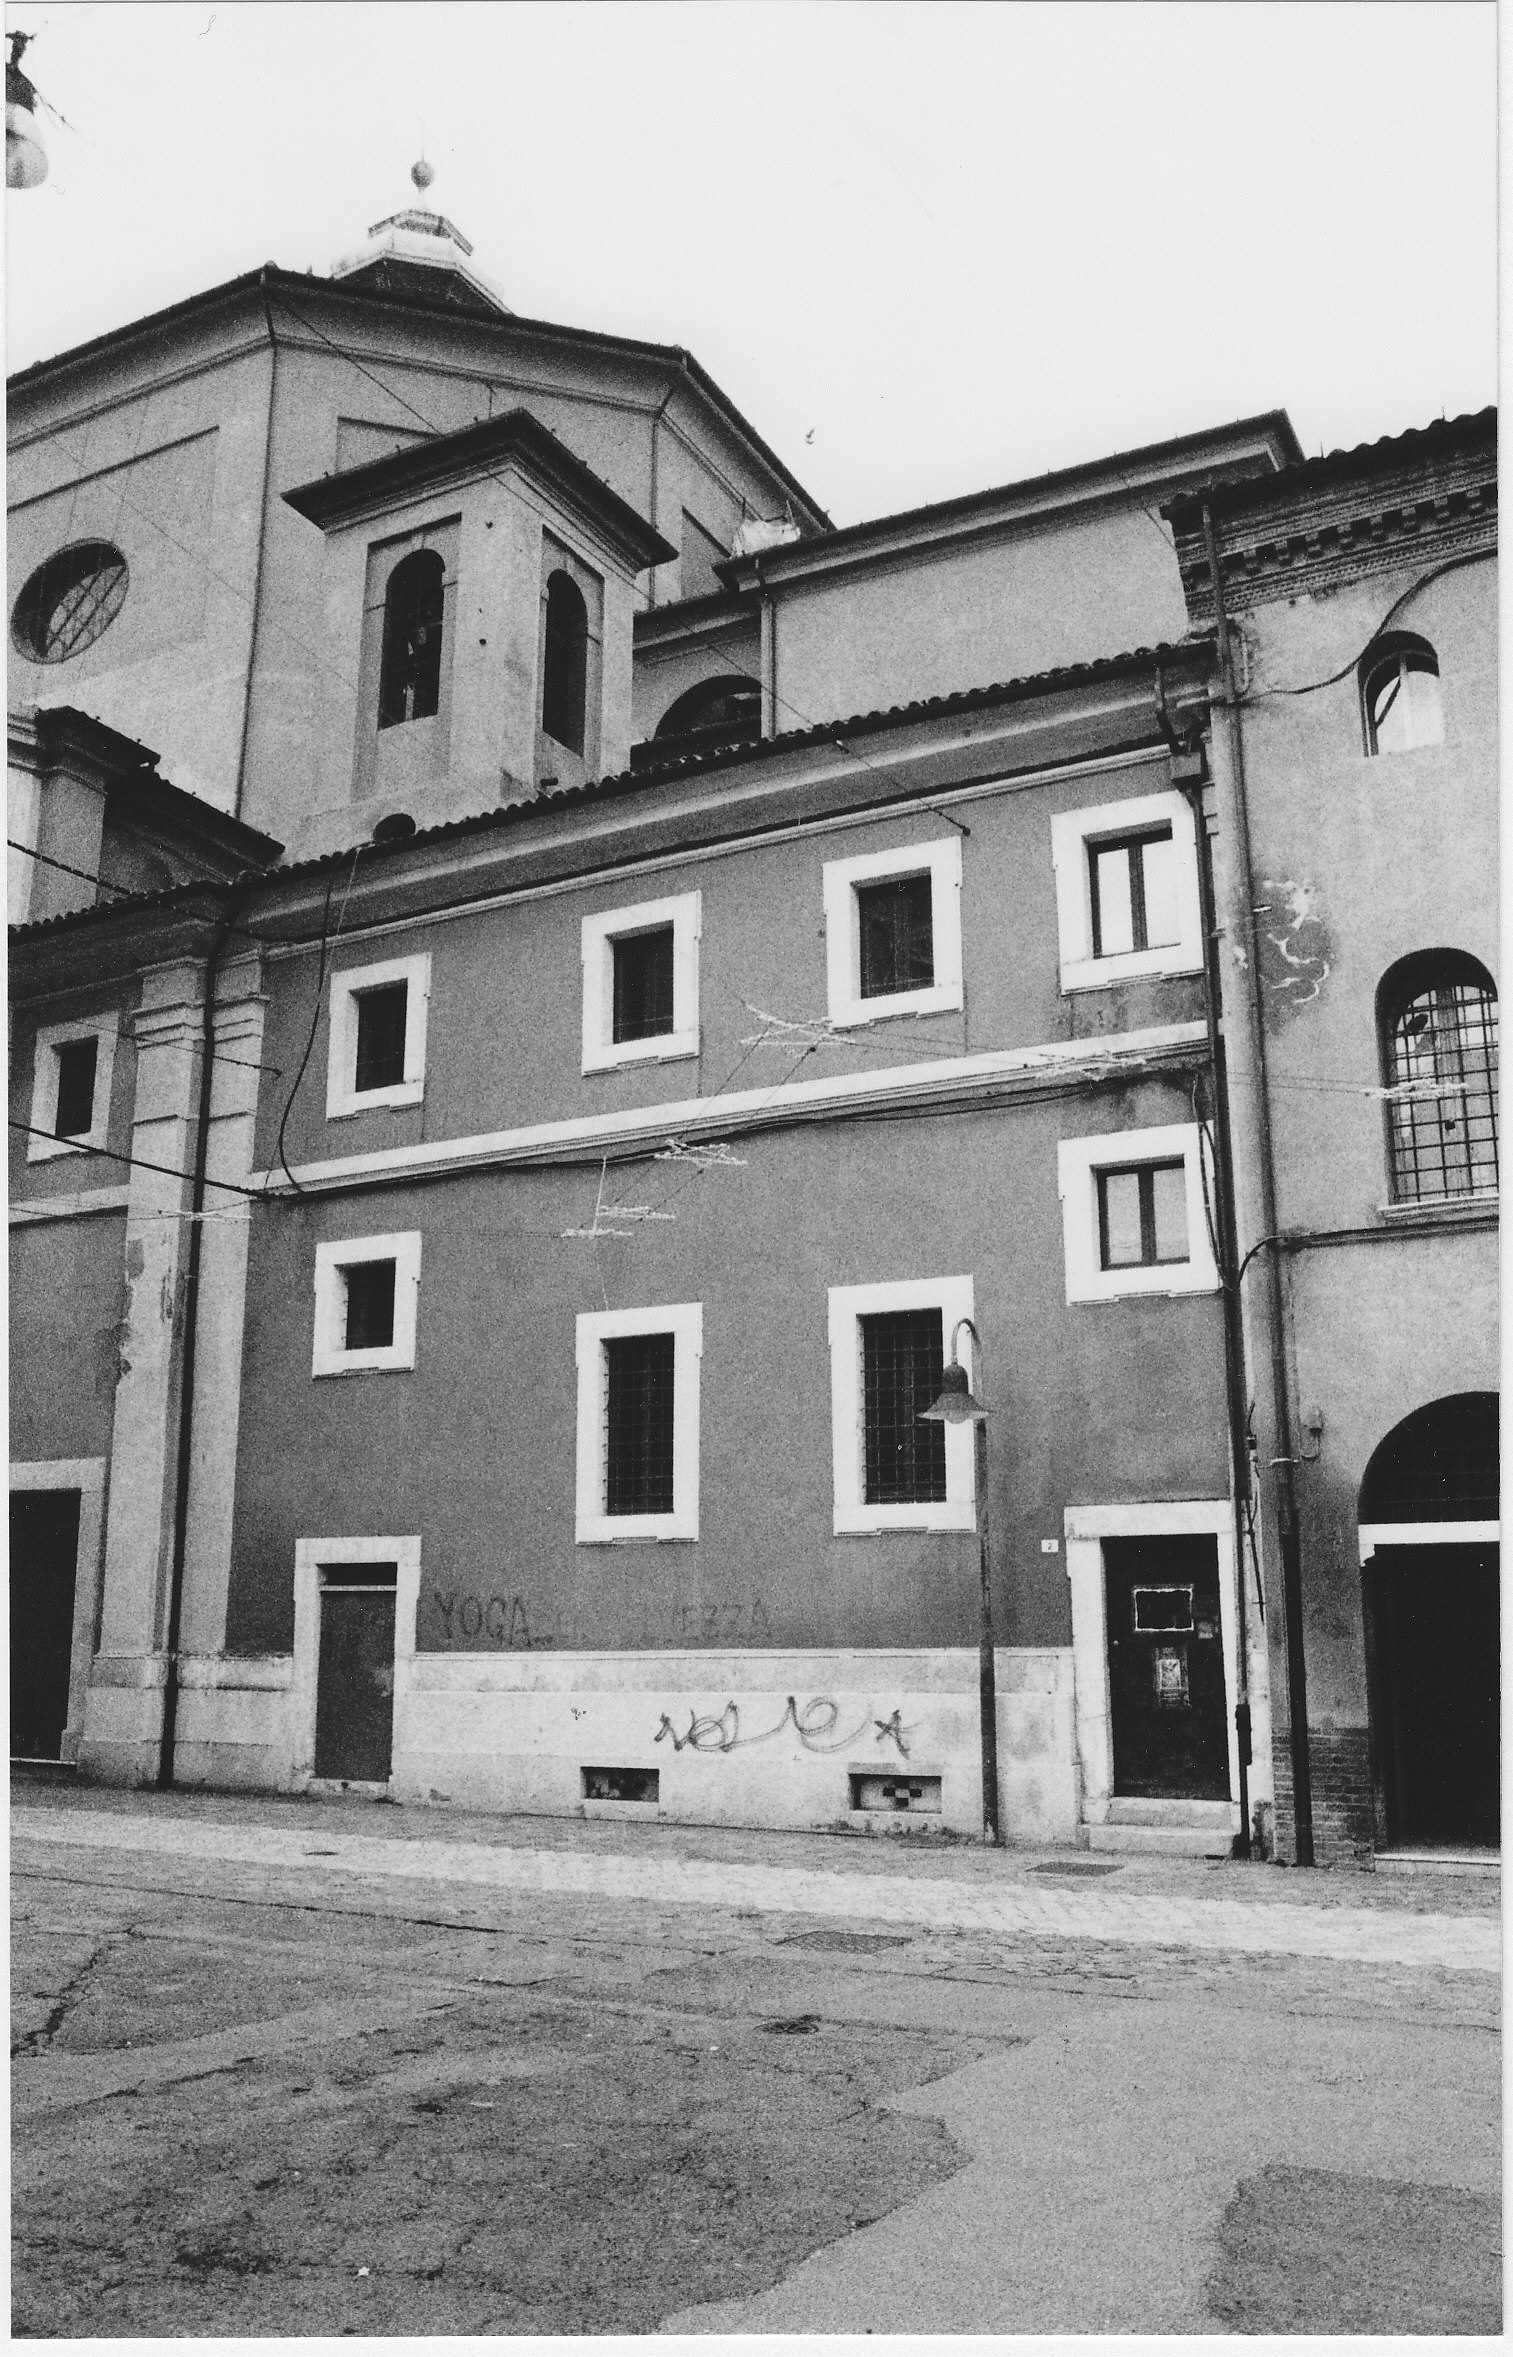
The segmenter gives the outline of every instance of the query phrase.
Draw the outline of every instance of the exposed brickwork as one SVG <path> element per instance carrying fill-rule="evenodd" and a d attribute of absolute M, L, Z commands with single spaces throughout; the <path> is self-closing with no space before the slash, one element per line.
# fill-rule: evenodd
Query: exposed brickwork
<path fill-rule="evenodd" d="M 1375 1829 L 1367 1729 L 1361 1728 L 1314 1728 L 1310 1732 L 1309 1753 L 1311 1773 L 1315 1862 L 1321 1866 L 1354 1862 L 1373 1853 Z M 1284 1726 L 1275 1729 L 1273 1766 L 1278 1859 L 1291 1863 L 1296 1858 L 1290 1730 Z"/>

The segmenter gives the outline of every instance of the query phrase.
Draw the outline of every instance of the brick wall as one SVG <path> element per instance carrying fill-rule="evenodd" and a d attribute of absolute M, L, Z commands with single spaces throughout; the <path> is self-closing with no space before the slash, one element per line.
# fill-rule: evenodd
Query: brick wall
<path fill-rule="evenodd" d="M 1372 1856 L 1375 1844 L 1375 1821 L 1367 1729 L 1315 1727 L 1310 1730 L 1309 1755 L 1311 1772 L 1315 1862 L 1321 1866 L 1350 1863 Z M 1296 1863 L 1290 1732 L 1286 1725 L 1275 1728 L 1273 1765 L 1276 1821 L 1276 1855 L 1281 1862 Z"/>

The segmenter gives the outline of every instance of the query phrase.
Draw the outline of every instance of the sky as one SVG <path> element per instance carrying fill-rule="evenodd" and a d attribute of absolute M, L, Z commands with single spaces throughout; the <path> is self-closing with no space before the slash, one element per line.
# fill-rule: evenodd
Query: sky
<path fill-rule="evenodd" d="M 518 313 L 688 347 L 839 524 L 883 514 L 1284 406 L 1307 450 L 1351 445 L 1496 399 L 1496 9 L 1490 0 L 1307 0 L 1057 1 L 767 0 L 451 4 L 451 0 L 39 1 L 7 8 L 6 27 L 35 33 L 25 67 L 57 115 L 41 114 L 50 177 L 6 202 L 7 369 L 14 370 L 263 263 L 324 271 L 381 217 L 415 200 L 408 169 L 422 150 L 437 174 L 426 201 L 455 221 Z"/>

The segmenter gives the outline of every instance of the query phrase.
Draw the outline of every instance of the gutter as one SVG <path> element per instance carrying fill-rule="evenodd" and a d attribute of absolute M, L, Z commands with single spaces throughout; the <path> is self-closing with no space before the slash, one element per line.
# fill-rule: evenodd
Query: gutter
<path fill-rule="evenodd" d="M 237 902 L 251 876 L 245 871 L 229 885 L 225 907 L 206 957 L 202 1019 L 201 1064 L 191 1200 L 188 1263 L 185 1278 L 173 1526 L 162 1726 L 157 1784 L 162 1790 L 173 1787 L 178 1699 L 180 1690 L 179 1655 L 187 1541 L 187 1515 L 191 1472 L 198 1309 L 214 1066 L 215 999 L 220 963 L 232 931 Z"/>

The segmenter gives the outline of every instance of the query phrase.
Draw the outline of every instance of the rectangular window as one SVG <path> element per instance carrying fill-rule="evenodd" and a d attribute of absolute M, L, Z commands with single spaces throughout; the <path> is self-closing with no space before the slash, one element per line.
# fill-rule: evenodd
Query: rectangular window
<path fill-rule="evenodd" d="M 671 1514 L 674 1500 L 674 1417 L 676 1337 L 670 1333 L 614 1337 L 604 1341 L 606 1369 L 605 1448 L 605 1513 L 611 1515 Z"/>
<path fill-rule="evenodd" d="M 655 931 L 613 939 L 613 1040 L 615 1044 L 669 1035 L 674 1029 L 674 927 L 670 925 Z"/>
<path fill-rule="evenodd" d="M 93 1125 L 96 1076 L 99 1044 L 98 1036 L 92 1035 L 60 1044 L 55 1051 L 57 1059 L 57 1100 L 54 1132 L 60 1138 L 87 1137 Z"/>
<path fill-rule="evenodd" d="M 699 1533 L 699 1389 L 702 1343 L 701 1303 L 580 1314 L 576 1322 L 578 1401 L 576 1484 L 576 1537 L 579 1545 L 644 1540 L 697 1540 Z"/>
<path fill-rule="evenodd" d="M 924 1503 L 946 1499 L 945 1426 L 919 1420 L 920 1412 L 940 1396 L 943 1361 L 942 1317 L 938 1309 L 919 1309 L 865 1316 L 859 1320 L 863 1367 L 864 1497 L 867 1505 Z"/>
<path fill-rule="evenodd" d="M 1169 827 L 1157 833 L 1090 845 L 1091 909 L 1094 957 L 1126 955 L 1176 945 L 1180 936 L 1174 843 Z"/>
<path fill-rule="evenodd" d="M 698 985 L 702 895 L 697 891 L 609 910 L 581 920 L 581 953 L 583 969 L 582 1070 L 586 1073 L 611 1069 L 625 1063 L 697 1055 L 699 1047 Z"/>
<path fill-rule="evenodd" d="M 332 977 L 326 1110 L 328 1119 L 421 1103 L 424 1097 L 431 962 L 429 952 L 336 972 Z"/>
<path fill-rule="evenodd" d="M 861 997 L 868 999 L 933 987 L 934 978 L 931 876 L 925 873 L 897 878 L 857 889 Z"/>
<path fill-rule="evenodd" d="M 355 1067 L 355 1092 L 359 1095 L 400 1085 L 405 1079 L 405 1052 L 409 987 L 403 980 L 355 993 L 357 1021 Z"/>
<path fill-rule="evenodd" d="M 831 1288 L 828 1296 L 835 1535 L 972 1530 L 976 1518 L 973 1426 L 920 1420 L 942 1390 L 943 1357 L 956 1336 L 962 1364 L 972 1380 L 971 1329 L 960 1324 L 974 1315 L 971 1276 L 946 1276 Z"/>
<path fill-rule="evenodd" d="M 393 1345 L 396 1279 L 396 1263 L 392 1260 L 371 1260 L 352 1264 L 344 1270 L 345 1292 L 344 1348 L 348 1351 L 387 1350 Z"/>
<path fill-rule="evenodd" d="M 1101 1267 L 1108 1270 L 1186 1262 L 1189 1257 L 1186 1197 L 1187 1181 L 1184 1161 L 1098 1171 Z"/>

